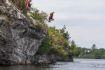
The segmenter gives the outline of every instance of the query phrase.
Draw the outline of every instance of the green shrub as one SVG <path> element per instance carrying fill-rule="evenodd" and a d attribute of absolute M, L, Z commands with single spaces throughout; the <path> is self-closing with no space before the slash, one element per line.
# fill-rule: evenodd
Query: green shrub
<path fill-rule="evenodd" d="M 69 51 L 69 39 L 66 38 L 64 34 L 65 34 L 65 31 L 63 32 L 60 31 L 60 29 L 56 29 L 55 27 L 48 27 L 48 33 L 47 37 L 42 43 L 42 44 L 39 49 L 38 53 L 43 54 L 54 54 L 58 56 L 62 57 L 62 59 L 66 59 L 68 57 L 70 49 Z"/>

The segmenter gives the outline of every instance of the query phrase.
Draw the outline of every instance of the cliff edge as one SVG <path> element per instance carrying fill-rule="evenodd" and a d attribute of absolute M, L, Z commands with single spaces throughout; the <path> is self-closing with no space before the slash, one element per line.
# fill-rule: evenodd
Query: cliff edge
<path fill-rule="evenodd" d="M 16 12 L 19 12 L 18 9 L 17 10 L 15 6 L 10 6 L 2 2 L 2 0 L 0 0 L 1 1 L 0 4 L 0 64 L 5 65 L 23 64 L 32 64 L 34 60 L 34 56 L 36 53 L 38 49 L 41 44 L 42 41 L 45 36 L 45 34 L 44 30 L 41 30 L 37 29 L 33 23 L 34 22 L 31 22 L 29 18 L 26 17 L 22 14 L 21 18 L 16 15 Z"/>

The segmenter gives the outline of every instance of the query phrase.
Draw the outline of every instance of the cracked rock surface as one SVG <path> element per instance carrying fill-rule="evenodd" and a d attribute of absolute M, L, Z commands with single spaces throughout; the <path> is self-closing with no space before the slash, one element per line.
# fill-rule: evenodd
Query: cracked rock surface
<path fill-rule="evenodd" d="M 7 6 L 2 6 L 4 5 L 0 6 L 0 64 L 5 65 L 23 64 L 32 64 L 34 60 L 34 56 L 36 53 L 38 49 L 41 44 L 42 41 L 45 36 L 45 32 L 42 30 L 38 30 L 37 27 L 35 27 L 31 21 L 26 18 L 18 19 L 15 14 L 17 14 L 13 11 L 15 10 L 10 7 L 7 8 Z"/>

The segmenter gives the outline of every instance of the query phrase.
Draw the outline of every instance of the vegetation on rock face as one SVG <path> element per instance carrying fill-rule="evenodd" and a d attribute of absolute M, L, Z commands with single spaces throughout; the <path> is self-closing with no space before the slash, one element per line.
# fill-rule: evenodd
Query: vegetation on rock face
<path fill-rule="evenodd" d="M 33 59 L 33 58 L 37 51 L 43 39 L 44 37 L 45 39 L 45 35 L 43 31 L 40 30 L 42 30 L 42 26 L 41 28 L 39 25 L 36 25 L 34 28 L 34 25 L 32 21 L 30 19 L 32 18 L 27 16 L 27 19 L 26 17 L 24 18 L 25 17 L 18 18 L 17 14 L 19 13 L 20 14 L 22 13 L 17 12 L 17 8 L 13 6 L 15 5 L 14 4 L 10 5 L 12 4 L 9 5 L 9 1 L 8 4 L 4 2 L 6 4 L 4 5 L 0 6 L 4 8 L 2 9 L 1 7 L 0 10 L 2 13 L 0 15 L 0 26 L 1 24 L 0 29 L 0 64 L 3 65 L 8 65 L 23 64 L 30 64 L 34 63 L 35 59 Z M 6 18 L 9 18 L 9 21 L 6 20 Z M 1 52 L 3 51 L 6 53 Z M 35 23 L 37 23 L 36 21 Z M 19 48 L 20 47 L 22 48 Z M 4 50 L 1 50 L 2 49 Z"/>
<path fill-rule="evenodd" d="M 48 27 L 47 23 L 46 25 L 47 16 L 49 15 L 45 14 L 47 13 L 41 12 L 40 11 L 36 9 L 32 9 L 32 11 L 30 13 L 30 17 L 32 17 L 35 21 L 35 27 L 37 27 L 37 30 L 45 30 L 47 33 L 46 37 L 43 41 L 37 53 L 41 55 L 45 54 L 50 55 L 50 54 L 54 54 L 61 57 L 63 59 L 64 59 L 68 58 L 71 53 L 70 43 L 69 38 L 70 38 L 68 32 L 66 31 L 66 27 L 64 26 L 65 27 L 61 29 L 57 29 L 54 27 Z M 17 0 L 19 1 L 15 0 L 16 1 L 12 0 L 21 11 L 23 11 L 23 13 L 26 13 L 25 2 L 24 1 L 26 0 Z"/>
<path fill-rule="evenodd" d="M 63 58 L 64 59 L 66 59 L 66 56 L 67 58 L 70 53 L 69 39 L 69 35 L 68 32 L 66 32 L 64 28 L 60 29 L 56 29 L 55 27 L 49 27 L 48 30 L 48 34 L 46 38 L 45 40 L 44 38 L 44 42 L 43 40 L 42 44 L 39 49 L 38 54 L 54 54 Z"/>
<path fill-rule="evenodd" d="M 30 17 L 33 18 L 31 19 L 36 21 L 33 21 L 35 26 L 37 30 L 37 31 L 42 30 L 46 33 L 47 33 L 48 29 L 48 25 L 46 23 L 47 14 L 45 12 L 41 12 L 37 9 L 32 9 L 31 13 L 30 11 Z"/>
<path fill-rule="evenodd" d="M 45 21 L 47 18 L 47 14 L 44 12 L 40 12 L 39 10 L 35 9 L 34 8 L 32 12 L 29 13 L 31 13 L 31 17 L 37 21 L 39 21 L 39 23 L 45 23 Z"/>
<path fill-rule="evenodd" d="M 33 10 L 30 12 L 30 16 L 34 19 L 36 23 L 35 24 L 36 29 L 37 27 L 37 31 L 39 30 L 43 30 L 47 32 L 46 38 L 43 40 L 42 44 L 39 49 L 37 53 L 42 55 L 45 54 L 54 54 L 60 56 L 65 59 L 67 57 L 70 55 L 73 55 L 74 57 L 87 58 L 105 58 L 105 49 L 102 48 L 98 49 L 97 49 L 95 44 L 93 44 L 91 49 L 89 48 L 84 48 L 78 47 L 74 41 L 71 41 L 70 43 L 69 38 L 70 38 L 68 32 L 66 31 L 66 27 L 64 26 L 65 27 L 61 29 L 57 29 L 54 27 L 48 27 L 48 25 L 46 23 L 47 17 L 48 15 L 44 12 L 40 12 L 39 10 L 30 8 Z M 22 13 L 27 14 L 27 11 L 25 5 L 25 0 L 11 0 L 17 7 L 20 11 L 21 10 Z"/>
<path fill-rule="evenodd" d="M 15 4 L 18 9 L 21 10 L 22 13 L 26 15 L 27 12 L 25 4 L 25 0 L 9 0 L 11 1 Z"/>

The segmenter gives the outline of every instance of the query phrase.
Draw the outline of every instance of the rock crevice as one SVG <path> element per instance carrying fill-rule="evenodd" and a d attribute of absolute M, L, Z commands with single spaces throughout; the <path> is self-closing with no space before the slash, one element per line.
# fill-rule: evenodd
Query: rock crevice
<path fill-rule="evenodd" d="M 37 29 L 30 20 L 25 17 L 25 18 L 20 19 L 15 15 L 17 14 L 12 12 L 16 11 L 11 7 L 9 7 L 1 5 L 0 8 L 0 64 L 8 65 L 21 64 L 31 64 L 34 60 L 33 61 L 34 56 L 36 53 L 42 41 L 45 36 L 45 32 L 42 30 L 37 31 Z"/>

